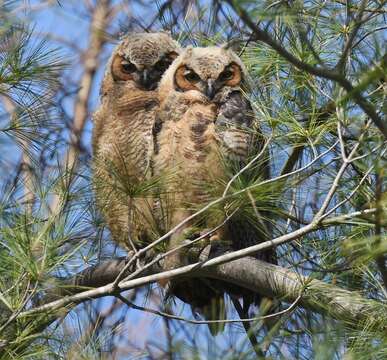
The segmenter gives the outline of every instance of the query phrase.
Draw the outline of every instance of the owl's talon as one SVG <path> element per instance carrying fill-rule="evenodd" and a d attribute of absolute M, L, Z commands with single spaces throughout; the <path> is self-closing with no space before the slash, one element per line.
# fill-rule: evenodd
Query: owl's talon
<path fill-rule="evenodd" d="M 167 297 L 172 293 L 173 293 L 172 289 L 173 287 L 171 281 L 167 281 L 164 287 L 165 293 Z"/>
<path fill-rule="evenodd" d="M 136 270 L 138 270 L 142 268 L 143 266 L 142 261 L 138 258 L 136 261 Z"/>
<path fill-rule="evenodd" d="M 189 247 L 191 245 L 192 241 L 188 239 L 186 239 L 181 242 L 181 246 Z"/>
<path fill-rule="evenodd" d="M 191 227 L 184 230 L 183 234 L 185 239 L 181 241 L 181 245 L 185 246 L 185 251 L 190 262 L 194 262 L 198 261 L 198 259 L 204 247 L 208 245 L 208 240 L 209 242 L 208 236 L 198 241 L 194 242 L 193 241 L 207 233 L 199 230 L 199 228 L 195 227 Z"/>
<path fill-rule="evenodd" d="M 185 239 L 190 240 L 195 240 L 196 237 L 198 237 L 199 229 L 199 228 L 192 226 L 194 227 L 189 227 L 183 230 L 182 234 Z"/>
<path fill-rule="evenodd" d="M 200 262 L 203 262 L 209 259 L 210 254 L 211 250 L 211 244 L 209 244 L 200 252 L 199 259 Z"/>

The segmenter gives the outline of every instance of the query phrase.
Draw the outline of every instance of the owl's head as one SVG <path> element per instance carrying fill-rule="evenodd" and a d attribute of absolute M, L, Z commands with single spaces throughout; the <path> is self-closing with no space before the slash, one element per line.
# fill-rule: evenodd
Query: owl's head
<path fill-rule="evenodd" d="M 243 64 L 237 55 L 231 50 L 224 47 L 218 47 L 194 48 L 190 47 L 185 50 L 175 62 L 173 66 L 174 76 L 174 84 L 175 90 L 182 92 L 195 90 L 205 95 L 208 99 L 212 100 L 214 96 L 226 87 L 230 88 L 241 87 L 245 78 L 245 72 Z"/>
<path fill-rule="evenodd" d="M 130 81 L 135 83 L 136 87 L 145 90 L 154 90 L 157 86 L 162 76 L 180 52 L 180 48 L 177 42 L 172 39 L 167 33 L 137 33 L 131 34 L 124 37 L 113 53 L 110 63 L 110 71 L 114 81 L 120 81 L 125 82 Z"/>

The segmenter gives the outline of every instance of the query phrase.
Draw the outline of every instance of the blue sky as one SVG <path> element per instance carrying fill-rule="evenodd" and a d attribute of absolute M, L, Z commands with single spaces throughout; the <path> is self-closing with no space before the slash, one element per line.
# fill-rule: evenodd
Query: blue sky
<path fill-rule="evenodd" d="M 61 1 L 63 7 L 40 8 L 41 1 L 29 1 L 32 8 L 37 7 L 38 11 L 25 11 L 19 15 L 27 20 L 34 29 L 34 35 L 38 38 L 48 36 L 51 47 L 58 47 L 64 59 L 68 60 L 70 64 L 66 71 L 66 75 L 76 82 L 83 72 L 79 63 L 77 55 L 71 47 L 65 46 L 64 42 L 74 43 L 79 49 L 85 49 L 88 43 L 89 29 L 89 21 L 86 10 L 78 6 L 79 2 L 75 1 Z M 165 346 L 167 339 L 165 335 L 164 323 L 160 317 L 131 309 L 125 323 L 126 331 L 135 344 L 141 348 L 148 340 Z M 105 47 L 100 66 L 95 78 L 90 99 L 90 112 L 94 110 L 98 104 L 99 87 L 104 71 L 104 66 L 114 45 L 108 43 Z M 206 354 L 209 350 L 215 351 L 214 343 L 208 348 L 208 334 L 207 325 L 185 325 L 191 334 L 195 334 L 195 340 L 203 346 L 203 350 Z M 90 143 L 92 128 L 92 122 L 88 120 L 83 137 L 84 144 L 90 149 Z M 179 316 L 192 317 L 191 309 L 178 301 Z M 99 309 L 108 308 L 112 303 L 113 297 L 107 297 L 99 300 Z M 70 96 L 64 103 L 66 112 L 71 115 L 73 111 L 73 104 L 74 96 Z M 70 315 L 66 322 L 75 332 L 77 328 L 77 319 Z M 228 341 L 234 341 L 220 336 L 215 341 L 220 348 L 226 347 Z M 244 337 L 235 335 L 235 344 L 240 348 L 246 346 Z M 143 8 L 138 7 L 133 10 L 140 16 L 148 16 Z M 84 318 L 86 306 L 78 306 L 80 318 Z M 145 304 L 144 297 L 138 297 L 136 301 L 140 306 Z M 237 330 L 237 335 L 241 330 L 241 325 L 231 325 L 233 329 Z M 175 340 L 184 339 L 184 334 L 176 335 Z M 115 23 L 114 28 L 116 29 L 123 25 Z M 232 312 L 229 316 L 235 318 L 236 314 Z M 142 331 L 136 331 L 139 327 Z M 148 301 L 146 305 L 150 306 Z"/>

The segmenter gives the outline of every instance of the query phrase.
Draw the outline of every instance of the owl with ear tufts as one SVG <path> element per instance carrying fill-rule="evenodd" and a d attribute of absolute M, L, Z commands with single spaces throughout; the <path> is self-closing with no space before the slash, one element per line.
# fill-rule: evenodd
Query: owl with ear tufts
<path fill-rule="evenodd" d="M 149 176 L 149 166 L 153 148 L 152 129 L 159 104 L 156 90 L 162 76 L 180 52 L 179 44 L 165 33 L 134 33 L 124 37 L 114 50 L 107 67 L 100 91 L 101 105 L 94 115 L 93 144 L 93 174 L 97 203 L 108 225 L 114 241 L 130 249 L 142 244 L 147 238 L 145 232 L 149 228 L 150 206 L 147 200 L 146 180 Z"/>
<path fill-rule="evenodd" d="M 173 174 L 163 184 L 160 197 L 161 208 L 168 208 L 168 214 L 164 216 L 165 230 L 171 229 L 215 198 L 221 197 L 228 181 L 262 150 L 264 141 L 250 103 L 243 93 L 246 88 L 246 71 L 239 57 L 231 50 L 224 47 L 209 47 L 205 48 L 186 48 L 165 73 L 159 86 L 160 109 L 157 116 L 153 133 L 154 139 L 154 153 L 152 161 L 152 170 L 154 175 Z M 224 205 L 212 212 L 196 218 L 182 226 L 169 239 L 169 249 L 175 249 L 193 233 L 200 234 L 205 230 L 217 228 L 210 238 L 210 256 L 214 256 L 227 250 L 238 250 L 265 241 L 264 231 L 230 213 Z M 206 318 L 221 319 L 225 317 L 223 299 L 224 292 L 243 297 L 243 306 L 246 312 L 252 302 L 259 303 L 259 296 L 249 291 L 217 281 L 203 278 L 194 280 L 173 280 L 170 284 L 171 292 L 200 311 Z M 184 265 L 187 261 L 184 251 L 177 250 L 165 259 L 165 268 L 169 269 Z M 267 162 L 253 168 L 261 178 L 266 178 L 268 174 Z M 275 262 L 275 254 L 272 249 L 258 255 L 269 262 Z M 218 324 L 209 328 L 213 333 L 219 330 Z"/>

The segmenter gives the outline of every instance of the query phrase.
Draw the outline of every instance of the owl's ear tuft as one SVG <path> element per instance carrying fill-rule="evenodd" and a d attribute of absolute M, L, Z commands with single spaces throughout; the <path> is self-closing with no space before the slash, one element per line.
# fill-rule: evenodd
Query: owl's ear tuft
<path fill-rule="evenodd" d="M 239 38 L 234 38 L 221 45 L 221 48 L 225 50 L 230 50 L 236 53 L 238 53 L 241 51 L 242 45 L 243 40 Z"/>
<path fill-rule="evenodd" d="M 191 56 L 194 48 L 192 45 L 190 45 L 186 47 L 185 50 L 186 54 L 189 56 Z"/>
<path fill-rule="evenodd" d="M 170 27 L 169 29 L 167 28 L 165 29 L 161 29 L 163 30 L 158 31 L 158 33 L 167 35 L 171 37 L 172 37 L 173 33 L 172 35 L 172 30 Z"/>
<path fill-rule="evenodd" d="M 192 57 L 193 51 L 194 48 L 190 45 L 191 46 L 186 47 L 183 52 L 183 56 L 181 56 L 185 59 L 188 59 Z"/>
<path fill-rule="evenodd" d="M 175 60 L 179 55 L 180 54 L 176 51 L 172 51 L 168 53 L 168 57 L 172 60 Z"/>

